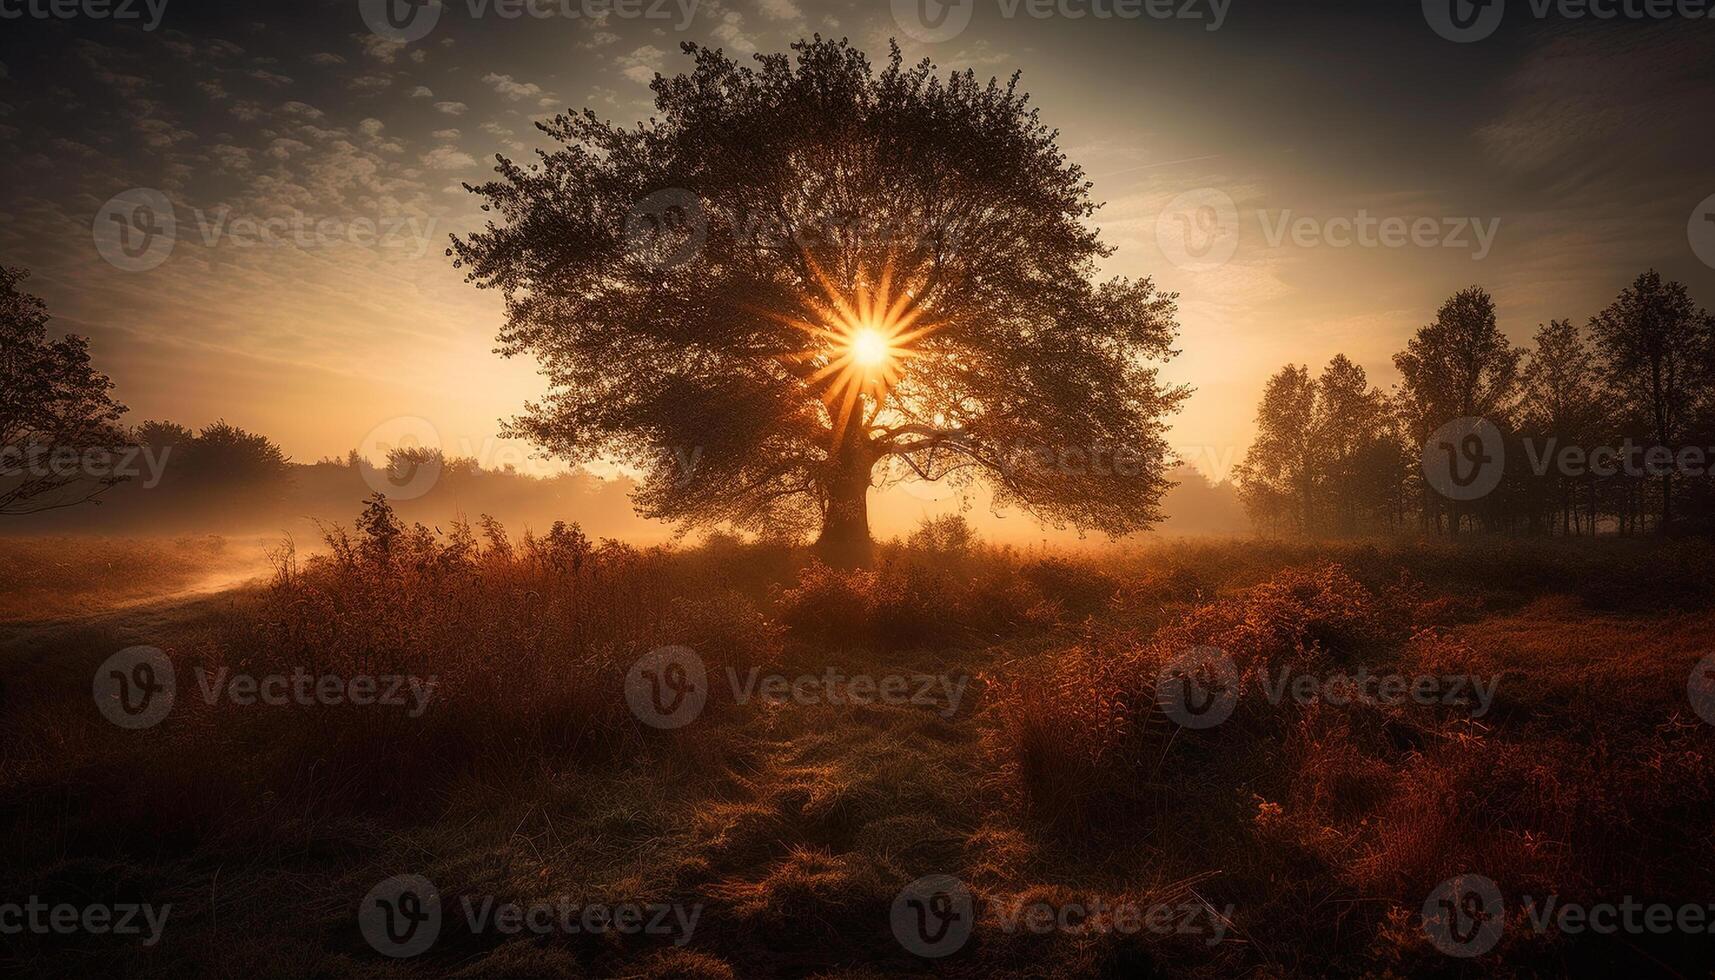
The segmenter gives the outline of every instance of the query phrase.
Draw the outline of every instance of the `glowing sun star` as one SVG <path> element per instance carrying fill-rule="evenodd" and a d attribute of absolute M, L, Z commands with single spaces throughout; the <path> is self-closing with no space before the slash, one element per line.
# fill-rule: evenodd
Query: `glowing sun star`
<path fill-rule="evenodd" d="M 810 336 L 810 346 L 790 356 L 792 360 L 817 366 L 805 381 L 813 386 L 824 385 L 821 395 L 835 421 L 835 443 L 839 441 L 861 394 L 869 394 L 873 400 L 872 413 L 878 412 L 901 377 L 905 362 L 921 354 L 913 345 L 937 327 L 918 324 L 924 310 L 914 307 L 914 298 L 907 292 L 893 295 L 891 267 L 884 267 L 878 281 L 868 290 L 861 287 L 848 299 L 817 268 L 816 273 L 826 299 L 812 301 L 819 314 L 819 323 L 792 318 L 787 321 Z"/>

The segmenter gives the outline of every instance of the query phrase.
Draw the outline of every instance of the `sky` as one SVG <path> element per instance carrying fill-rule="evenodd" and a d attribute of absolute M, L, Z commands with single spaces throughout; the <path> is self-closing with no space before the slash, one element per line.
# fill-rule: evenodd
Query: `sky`
<path fill-rule="evenodd" d="M 1494 0 L 1463 35 L 1453 22 L 1468 0 L 1292 4 L 1271 0 L 621 0 L 441 0 L 399 32 L 374 0 L 0 0 L 0 263 L 29 268 L 61 331 L 83 334 L 135 420 L 226 421 L 268 435 L 301 462 L 338 454 L 424 423 L 447 451 L 530 467 L 527 447 L 497 439 L 500 421 L 543 390 L 532 364 L 492 353 L 503 312 L 498 295 L 469 286 L 444 253 L 449 236 L 481 227 L 479 204 L 460 184 L 487 179 L 497 154 L 520 159 L 545 143 L 533 122 L 583 107 L 628 124 L 651 114 L 650 79 L 688 69 L 684 40 L 743 54 L 780 51 L 809 34 L 850 38 L 880 61 L 895 38 L 910 58 L 1004 77 L 1016 70 L 1070 157 L 1090 174 L 1104 240 L 1116 247 L 1102 274 L 1146 277 L 1180 295 L 1181 353 L 1164 374 L 1196 388 L 1169 437 L 1186 460 L 1220 480 L 1244 454 L 1263 381 L 1287 362 L 1318 366 L 1345 352 L 1384 388 L 1397 379 L 1390 358 L 1453 291 L 1478 283 L 1495 294 L 1502 326 L 1521 345 L 1548 318 L 1588 319 L 1648 267 L 1687 283 L 1697 301 L 1715 308 L 1715 219 L 1715 133 L 1715 19 L 1700 11 L 1600 18 L 1549 0 Z"/>

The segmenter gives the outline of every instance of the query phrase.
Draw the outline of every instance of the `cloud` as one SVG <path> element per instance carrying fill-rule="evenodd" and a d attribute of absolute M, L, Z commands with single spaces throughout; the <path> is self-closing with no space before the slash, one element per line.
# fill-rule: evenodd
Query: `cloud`
<path fill-rule="evenodd" d="M 295 154 L 310 150 L 309 145 L 300 141 L 287 138 L 277 138 L 270 143 L 269 148 L 265 151 L 267 156 L 274 159 L 283 161 L 289 159 Z"/>
<path fill-rule="evenodd" d="M 401 40 L 391 39 L 374 34 L 359 35 L 359 40 L 367 56 L 374 59 L 382 64 L 390 65 L 394 63 L 398 55 L 405 47 L 405 42 Z"/>
<path fill-rule="evenodd" d="M 359 124 L 359 130 L 368 136 L 375 137 L 379 135 L 386 126 L 381 120 L 370 117 L 361 120 Z"/>
<path fill-rule="evenodd" d="M 452 101 L 443 101 L 435 103 L 435 108 L 441 113 L 455 116 L 464 114 L 468 110 L 468 106 L 462 102 Z"/>
<path fill-rule="evenodd" d="M 446 141 L 452 141 L 460 139 L 462 134 L 460 130 L 455 128 L 436 130 L 432 134 L 435 139 Z"/>
<path fill-rule="evenodd" d="M 467 169 L 476 166 L 476 160 L 469 154 L 453 146 L 448 145 L 438 147 L 423 156 L 422 161 L 425 166 L 435 170 Z"/>
<path fill-rule="evenodd" d="M 648 84 L 664 65 L 665 51 L 649 44 L 636 49 L 628 55 L 622 55 L 616 59 L 616 63 L 622 70 L 622 74 L 633 81 L 644 84 Z"/>
<path fill-rule="evenodd" d="M 143 135 L 144 142 L 151 147 L 158 149 L 170 147 L 182 142 L 194 140 L 193 134 L 177 127 L 162 119 L 146 118 L 136 121 L 135 126 L 136 130 Z"/>
<path fill-rule="evenodd" d="M 310 55 L 308 60 L 317 65 L 328 66 L 338 65 L 346 63 L 346 59 L 336 54 L 324 52 Z"/>
<path fill-rule="evenodd" d="M 714 36 L 736 52 L 748 54 L 757 51 L 757 46 L 754 39 L 742 31 L 743 19 L 742 15 L 734 11 L 728 11 L 720 16 L 720 20 L 712 31 Z"/>
<path fill-rule="evenodd" d="M 220 144 L 210 148 L 210 154 L 221 169 L 229 173 L 236 172 L 242 173 L 249 170 L 251 166 L 251 151 L 245 148 L 226 144 Z"/>
<path fill-rule="evenodd" d="M 362 75 L 352 80 L 350 84 L 351 89 L 361 94 L 374 94 L 389 88 L 393 82 L 391 77 L 379 75 Z"/>
<path fill-rule="evenodd" d="M 288 101 L 280 107 L 283 114 L 301 119 L 318 120 L 323 118 L 326 114 L 322 111 L 302 102 L 294 101 Z"/>
<path fill-rule="evenodd" d="M 792 0 L 760 0 L 757 7 L 765 16 L 777 20 L 795 20 L 802 19 L 803 15 L 801 11 Z"/>
<path fill-rule="evenodd" d="M 433 94 L 432 90 L 426 86 L 418 85 L 409 93 L 409 98 L 432 98 Z"/>
<path fill-rule="evenodd" d="M 245 73 L 251 78 L 272 87 L 284 87 L 294 84 L 294 80 L 287 76 L 261 69 L 253 69 Z"/>
<path fill-rule="evenodd" d="M 536 84 L 515 81 L 511 76 L 491 73 L 483 77 L 484 82 L 492 86 L 497 93 L 511 100 L 516 101 L 526 98 L 537 98 L 543 94 L 543 90 Z"/>

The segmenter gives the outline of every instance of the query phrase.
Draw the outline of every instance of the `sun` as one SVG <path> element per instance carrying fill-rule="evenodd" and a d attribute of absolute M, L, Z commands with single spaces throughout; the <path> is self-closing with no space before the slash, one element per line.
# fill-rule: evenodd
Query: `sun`
<path fill-rule="evenodd" d="M 852 359 L 857 364 L 866 368 L 875 368 L 883 365 L 892 357 L 889 342 L 881 331 L 871 326 L 865 326 L 857 330 L 851 337 L 849 346 Z"/>
<path fill-rule="evenodd" d="M 884 266 L 876 277 L 860 284 L 848 294 L 835 286 L 819 269 L 815 271 L 824 296 L 807 298 L 816 315 L 813 320 L 790 317 L 780 317 L 808 335 L 809 345 L 786 356 L 789 361 L 813 367 L 804 377 L 805 383 L 818 390 L 834 421 L 835 441 L 839 441 L 861 398 L 868 396 L 868 415 L 878 414 L 896 385 L 903 379 L 908 361 L 923 354 L 917 344 L 939 326 L 920 322 L 925 311 L 907 289 L 895 293 L 891 266 Z"/>

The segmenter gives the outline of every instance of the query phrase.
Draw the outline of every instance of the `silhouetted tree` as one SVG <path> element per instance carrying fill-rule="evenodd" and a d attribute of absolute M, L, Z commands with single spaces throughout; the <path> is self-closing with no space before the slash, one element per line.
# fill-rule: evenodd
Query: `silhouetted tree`
<path fill-rule="evenodd" d="M 1698 400 L 1708 397 L 1712 327 L 1709 314 L 1697 308 L 1680 282 L 1665 282 L 1653 269 L 1639 276 L 1609 307 L 1592 318 L 1590 325 L 1596 344 L 1607 363 L 1607 377 L 1624 424 L 1652 444 L 1676 452 L 1698 406 Z M 1660 473 L 1660 526 L 1665 529 L 1673 520 L 1674 472 L 1669 466 Z"/>
<path fill-rule="evenodd" d="M 1548 466 L 1547 479 L 1553 504 L 1559 513 L 1562 534 L 1572 535 L 1575 523 L 1583 524 L 1577 515 L 1579 490 L 1584 488 L 1591 533 L 1595 530 L 1597 512 L 1593 477 L 1586 473 L 1575 476 L 1562 472 L 1552 461 L 1567 447 L 1587 448 L 1605 438 L 1606 409 L 1602 391 L 1601 364 L 1580 330 L 1569 320 L 1556 320 L 1540 327 L 1534 339 L 1535 346 L 1523 370 L 1519 422 L 1521 429 L 1538 442 L 1536 453 Z"/>
<path fill-rule="evenodd" d="M 498 179 L 477 189 L 500 219 L 450 249 L 478 286 L 502 289 L 508 301 L 501 351 L 537 357 L 552 388 L 545 400 L 528 405 L 511 430 L 570 460 L 618 459 L 646 473 L 636 498 L 643 513 L 693 526 L 725 523 L 772 532 L 820 527 L 822 545 L 834 560 L 861 561 L 870 547 L 866 498 L 879 462 L 898 456 L 922 479 L 983 477 L 1003 506 L 1017 505 L 1047 520 L 1121 535 L 1157 522 L 1170 459 L 1161 421 L 1188 393 L 1160 382 L 1151 363 L 1174 355 L 1176 300 L 1146 280 L 1095 282 L 1095 262 L 1112 251 L 1097 239 L 1088 184 L 1012 81 L 980 83 L 971 71 L 942 77 L 928 61 L 907 68 L 896 47 L 880 73 L 850 44 L 817 38 L 747 67 L 691 43 L 692 73 L 653 82 L 657 117 L 632 129 L 607 124 L 588 111 L 542 126 L 561 145 L 528 169 L 501 158 Z"/>
<path fill-rule="evenodd" d="M 1399 476 L 1399 457 L 1390 444 L 1389 406 L 1383 393 L 1369 385 L 1365 371 L 1341 353 L 1332 359 L 1317 380 L 1313 433 L 1314 454 L 1322 488 L 1320 495 L 1329 511 L 1330 524 L 1350 533 L 1361 523 L 1378 513 L 1385 517 Z"/>
<path fill-rule="evenodd" d="M 1236 477 L 1245 506 L 1257 522 L 1310 533 L 1313 525 L 1314 469 L 1313 440 L 1316 390 L 1306 367 L 1288 365 L 1267 381 L 1256 419 L 1257 434 L 1245 458 L 1236 469 Z"/>
<path fill-rule="evenodd" d="M 1465 418 L 1484 418 L 1505 432 L 1509 431 L 1524 350 L 1513 346 L 1498 328 L 1493 300 L 1486 290 L 1474 285 L 1457 293 L 1443 304 L 1433 322 L 1419 329 L 1405 350 L 1393 359 L 1402 376 L 1397 399 L 1413 449 L 1413 457 L 1433 433 L 1446 423 Z M 1421 486 L 1426 520 L 1431 514 L 1438 525 L 1440 513 L 1447 513 L 1449 533 L 1458 535 L 1465 508 L 1455 502 L 1442 500 L 1425 484 Z"/>
<path fill-rule="evenodd" d="M 1326 530 L 1355 531 L 1368 520 L 1394 520 L 1402 468 L 1387 397 L 1369 385 L 1365 371 L 1344 355 L 1336 355 L 1314 381 L 1305 367 L 1286 366 L 1268 382 L 1257 415 L 1258 435 L 1236 474 L 1246 506 L 1256 523 L 1290 526 L 1308 534 Z"/>
<path fill-rule="evenodd" d="M 88 501 L 125 478 L 117 472 L 128 441 L 118 422 L 127 409 L 112 399 L 110 378 L 91 369 L 86 339 L 73 336 L 50 342 L 45 329 L 50 318 L 42 299 L 18 289 L 29 273 L 0 265 L 0 514 L 29 514 Z"/>

